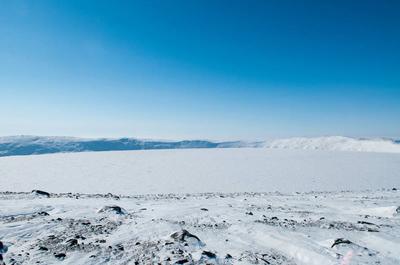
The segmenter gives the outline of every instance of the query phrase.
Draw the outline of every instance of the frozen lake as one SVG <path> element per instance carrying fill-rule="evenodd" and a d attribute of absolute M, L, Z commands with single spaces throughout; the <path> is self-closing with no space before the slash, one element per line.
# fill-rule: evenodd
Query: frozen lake
<path fill-rule="evenodd" d="M 5 157 L 0 158 L 0 191 L 29 191 L 33 189 L 41 189 L 53 192 L 113 193 L 120 194 L 224 192 L 269 191 L 291 192 L 298 191 L 312 191 L 357 190 L 400 187 L 400 154 L 327 151 L 301 150 L 280 150 L 256 148 L 234 148 L 230 149 L 190 149 L 94 152 Z"/>

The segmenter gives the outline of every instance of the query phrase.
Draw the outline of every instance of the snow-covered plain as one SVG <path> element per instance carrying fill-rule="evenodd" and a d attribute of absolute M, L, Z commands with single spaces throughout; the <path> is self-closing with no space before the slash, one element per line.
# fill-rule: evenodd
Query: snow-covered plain
<path fill-rule="evenodd" d="M 316 150 L 281 150 L 258 148 L 231 148 L 229 149 L 189 149 L 129 151 L 66 153 L 28 156 L 0 157 L 0 191 L 29 191 L 33 189 L 41 189 L 53 192 L 113 193 L 126 195 L 156 193 L 240 192 L 252 192 L 279 191 L 283 192 L 353 190 L 384 188 L 400 186 L 400 154 L 320 151 Z"/>
<path fill-rule="evenodd" d="M 26 156 L 0 157 L 0 239 L 9 249 L 3 256 L 6 264 L 192 264 L 319 264 L 336 265 L 386 264 L 400 264 L 400 193 L 394 187 L 400 187 L 400 154 L 392 153 L 276 149 L 270 148 L 239 148 L 217 149 L 185 149 L 64 153 Z M 34 188 L 51 192 L 50 197 L 30 193 Z"/>

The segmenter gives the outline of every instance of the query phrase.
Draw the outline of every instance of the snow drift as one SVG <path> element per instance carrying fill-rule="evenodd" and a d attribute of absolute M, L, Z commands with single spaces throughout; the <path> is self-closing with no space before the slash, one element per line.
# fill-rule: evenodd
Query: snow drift
<path fill-rule="evenodd" d="M 377 138 L 379 139 L 367 139 L 359 138 L 359 139 L 347 137 L 337 136 L 332 136 L 328 137 L 324 137 L 308 138 L 301 137 L 284 139 L 274 140 L 266 143 L 265 147 L 269 148 L 280 149 L 291 149 L 314 150 L 345 151 L 372 152 L 400 153 L 400 144 L 396 140 Z"/>

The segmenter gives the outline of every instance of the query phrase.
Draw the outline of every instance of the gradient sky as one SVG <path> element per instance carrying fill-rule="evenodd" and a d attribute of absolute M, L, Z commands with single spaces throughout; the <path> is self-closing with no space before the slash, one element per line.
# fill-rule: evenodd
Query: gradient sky
<path fill-rule="evenodd" d="M 37 135 L 64 135 L 94 137 L 114 137 L 125 136 L 174 139 L 191 138 L 214 139 L 262 139 L 274 137 L 330 135 L 377 137 L 376 136 L 400 137 L 400 1 L 216 1 L 98 1 L 25 1 L 3 0 L 0 9 L 0 135 L 32 134 Z"/>

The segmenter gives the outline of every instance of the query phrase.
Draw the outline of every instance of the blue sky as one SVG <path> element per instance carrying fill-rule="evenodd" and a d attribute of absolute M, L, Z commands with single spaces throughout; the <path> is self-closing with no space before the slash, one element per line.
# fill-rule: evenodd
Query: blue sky
<path fill-rule="evenodd" d="M 219 139 L 261 139 L 275 137 L 329 135 L 400 137 L 400 1 L 155 1 L 5 1 L 1 2 L 0 16 L 0 135 L 30 134 L 41 135 L 63 135 L 105 137 L 131 136 L 136 137 L 177 139 L 188 138 Z"/>

